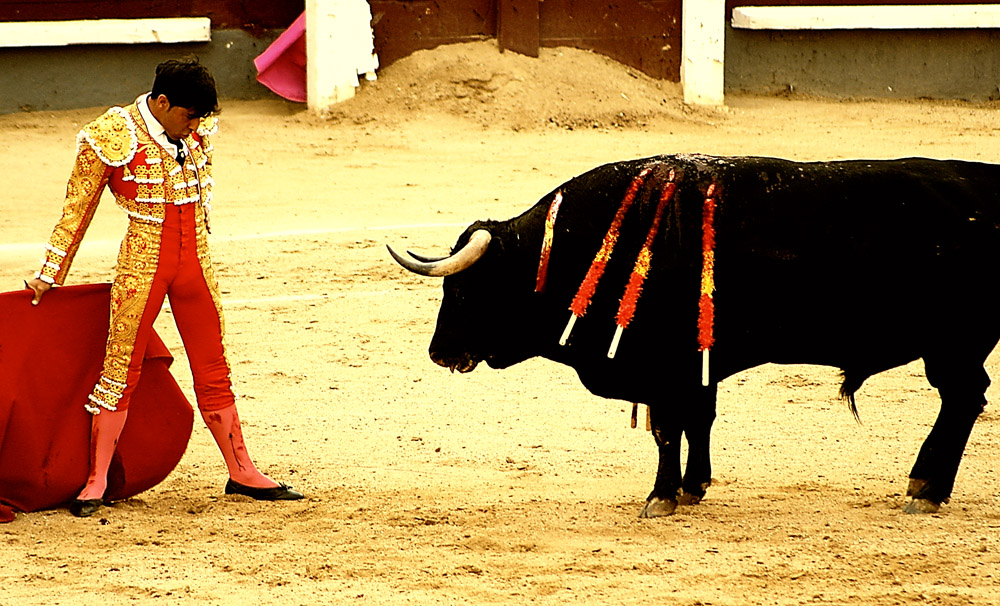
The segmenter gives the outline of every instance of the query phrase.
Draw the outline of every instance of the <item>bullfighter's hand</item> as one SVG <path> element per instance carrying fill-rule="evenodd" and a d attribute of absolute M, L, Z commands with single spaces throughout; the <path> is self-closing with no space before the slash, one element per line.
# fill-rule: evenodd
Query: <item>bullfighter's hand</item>
<path fill-rule="evenodd" d="M 38 278 L 34 278 L 28 281 L 25 281 L 25 286 L 34 292 L 34 295 L 32 299 L 32 305 L 38 305 L 45 293 L 49 291 L 52 287 L 52 285 Z"/>

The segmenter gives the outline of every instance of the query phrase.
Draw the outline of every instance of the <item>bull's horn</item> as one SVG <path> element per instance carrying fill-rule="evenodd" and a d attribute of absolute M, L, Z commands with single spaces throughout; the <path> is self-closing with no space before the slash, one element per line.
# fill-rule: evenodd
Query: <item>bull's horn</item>
<path fill-rule="evenodd" d="M 447 259 L 449 255 L 441 256 L 436 256 L 432 257 L 419 254 L 409 250 L 406 250 L 407 254 L 418 261 L 427 263 L 431 263 L 441 261 Z"/>
<path fill-rule="evenodd" d="M 408 255 L 404 256 L 396 252 L 389 246 L 386 246 L 390 254 L 401 266 L 410 271 L 417 274 L 430 277 L 442 277 L 452 275 L 468 268 L 481 258 L 486 251 L 491 239 L 491 235 L 486 229 L 478 229 L 473 233 L 465 246 L 451 256 L 439 260 L 423 261 Z"/>

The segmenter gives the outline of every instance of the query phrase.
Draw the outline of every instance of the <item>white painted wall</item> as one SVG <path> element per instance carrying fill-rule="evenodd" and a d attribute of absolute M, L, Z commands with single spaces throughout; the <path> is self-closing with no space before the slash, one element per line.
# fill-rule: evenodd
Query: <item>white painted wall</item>
<path fill-rule="evenodd" d="M 332 105 L 352 98 L 359 83 L 358 74 L 366 74 L 367 79 L 374 79 L 378 61 L 373 48 L 370 8 L 366 0 L 306 0 L 307 103 L 310 110 L 320 113 L 327 111 Z"/>
<path fill-rule="evenodd" d="M 724 106 L 725 7 L 725 0 L 684 0 L 682 8 L 681 79 L 685 103 L 696 105 L 717 106 Z"/>

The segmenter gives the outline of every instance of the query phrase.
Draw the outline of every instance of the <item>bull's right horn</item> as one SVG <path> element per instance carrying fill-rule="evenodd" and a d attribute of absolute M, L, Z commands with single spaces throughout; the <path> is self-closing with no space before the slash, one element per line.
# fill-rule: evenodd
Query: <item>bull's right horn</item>
<path fill-rule="evenodd" d="M 469 241 L 458 252 L 439 260 L 420 260 L 410 255 L 401 255 L 387 245 L 388 252 L 403 268 L 420 275 L 431 277 L 442 277 L 455 274 L 468 268 L 481 258 L 485 253 L 491 240 L 491 235 L 486 229 L 477 229 L 470 237 Z"/>

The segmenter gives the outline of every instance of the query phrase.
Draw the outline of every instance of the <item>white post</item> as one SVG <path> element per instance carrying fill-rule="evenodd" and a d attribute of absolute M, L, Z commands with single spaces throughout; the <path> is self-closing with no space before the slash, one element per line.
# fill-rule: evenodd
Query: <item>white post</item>
<path fill-rule="evenodd" d="M 725 27 L 725 0 L 683 0 L 682 14 L 681 69 L 681 80 L 685 103 L 696 105 L 724 106 L 724 49 Z"/>
<path fill-rule="evenodd" d="M 305 0 L 306 11 L 307 103 L 310 110 L 319 113 L 327 112 L 333 104 L 353 98 L 357 84 L 357 72 L 345 58 L 352 57 L 351 49 L 345 45 L 351 40 L 337 29 L 341 24 L 338 19 L 338 0 Z"/>

